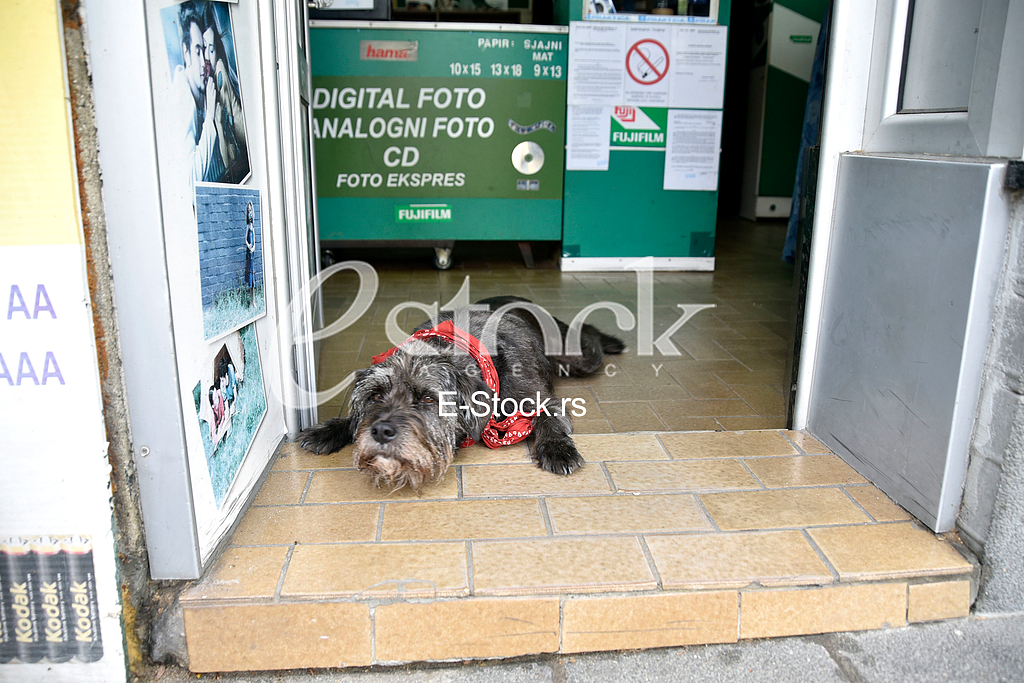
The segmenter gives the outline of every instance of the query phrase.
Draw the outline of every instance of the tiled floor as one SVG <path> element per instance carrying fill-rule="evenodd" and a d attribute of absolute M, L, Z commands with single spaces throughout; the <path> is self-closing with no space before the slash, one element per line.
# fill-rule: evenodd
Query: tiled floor
<path fill-rule="evenodd" d="M 574 421 L 576 433 L 758 429 L 785 428 L 782 388 L 788 339 L 793 268 L 780 261 L 785 223 L 757 224 L 738 222 L 720 225 L 716 251 L 717 267 L 715 273 L 667 272 L 653 274 L 652 343 L 681 318 L 679 305 L 714 304 L 697 313 L 670 337 L 671 346 L 653 346 L 653 355 L 641 355 L 636 330 L 617 330 L 613 313 L 606 310 L 593 311 L 588 321 L 628 342 L 627 353 L 609 358 L 602 374 L 587 379 L 562 378 L 555 387 L 564 396 L 583 399 L 587 415 Z M 366 313 L 353 325 L 337 332 L 323 341 L 318 379 L 320 390 L 333 397 L 320 407 L 321 420 L 339 415 L 347 397 L 344 380 L 351 372 L 368 366 L 372 356 L 395 345 L 386 335 L 386 322 L 395 307 L 412 301 L 443 306 L 454 297 L 469 276 L 469 302 L 495 295 L 518 295 L 538 303 L 555 317 L 570 322 L 584 307 L 601 302 L 620 303 L 639 316 L 636 272 L 562 274 L 551 260 L 527 270 L 514 243 L 496 243 L 492 248 L 479 247 L 465 256 L 482 260 L 460 261 L 459 244 L 455 252 L 455 265 L 450 271 L 434 271 L 427 251 L 406 260 L 377 261 L 366 251 L 344 256 L 372 260 L 380 282 L 377 294 Z M 359 290 L 360 276 L 348 270 L 333 275 L 323 287 L 326 324 L 334 322 L 350 309 Z M 419 309 L 407 308 L 393 312 L 401 331 L 394 342 L 429 317 Z"/>
<path fill-rule="evenodd" d="M 491 450 L 479 445 L 463 450 L 443 480 L 416 493 L 380 491 L 353 467 L 349 450 L 321 457 L 287 446 L 217 564 L 182 596 L 191 667 L 194 672 L 344 666 L 650 647 L 884 627 L 967 615 L 973 567 L 950 544 L 927 531 L 810 435 L 782 429 L 781 383 L 789 275 L 767 248 L 779 240 L 778 230 L 744 225 L 748 252 L 719 245 L 719 270 L 713 275 L 657 274 L 655 330 L 676 321 L 675 303 L 715 303 L 672 336 L 681 356 L 640 358 L 632 352 L 613 360 L 619 373 L 560 385 L 562 395 L 584 398 L 589 411 L 575 440 L 588 465 L 567 478 L 546 473 L 531 464 L 528 444 Z M 414 268 L 381 271 L 382 292 L 392 303 L 377 303 L 370 322 L 338 334 L 324 350 L 321 380 L 334 380 L 384 348 L 384 317 L 399 300 L 446 301 L 470 273 L 474 298 L 503 292 L 527 295 L 566 317 L 595 300 L 634 301 L 629 277 L 561 275 L 505 262 L 440 273 Z M 337 315 L 354 294 L 337 287 L 329 295 Z"/>

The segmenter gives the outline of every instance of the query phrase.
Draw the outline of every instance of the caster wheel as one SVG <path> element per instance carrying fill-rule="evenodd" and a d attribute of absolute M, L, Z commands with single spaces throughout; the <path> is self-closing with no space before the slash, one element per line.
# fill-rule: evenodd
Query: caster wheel
<path fill-rule="evenodd" d="M 451 249 L 435 248 L 434 265 L 437 270 L 447 270 L 451 268 L 452 264 L 451 253 Z"/>

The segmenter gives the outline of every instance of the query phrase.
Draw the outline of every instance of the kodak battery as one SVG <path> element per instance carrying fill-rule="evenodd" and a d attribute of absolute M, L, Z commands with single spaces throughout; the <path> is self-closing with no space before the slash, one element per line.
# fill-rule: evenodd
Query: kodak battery
<path fill-rule="evenodd" d="M 0 547 L 5 557 L 10 576 L 5 578 L 3 587 L 8 600 L 9 617 L 15 642 L 15 650 L 17 658 L 26 663 L 38 662 L 43 658 L 45 651 L 34 599 L 36 580 L 36 562 L 27 540 L 17 537 L 12 537 L 0 542 Z"/>
<path fill-rule="evenodd" d="M 70 633 L 75 649 L 75 658 L 83 662 L 94 662 L 102 658 L 103 652 L 100 628 L 92 545 L 89 538 L 81 536 L 70 536 L 62 539 L 60 548 L 64 551 L 67 571 L 67 601 L 69 606 L 70 626 Z"/>
<path fill-rule="evenodd" d="M 11 661 L 16 655 L 16 644 L 14 638 L 10 594 L 12 570 L 8 566 L 8 556 L 5 545 L 0 545 L 0 664 Z"/>
<path fill-rule="evenodd" d="M 58 539 L 48 536 L 42 536 L 34 539 L 29 543 L 36 560 L 37 578 L 35 590 L 36 613 L 42 635 L 46 656 L 50 662 L 59 663 L 69 661 L 75 653 L 70 631 L 71 613 L 66 584 L 67 573 L 64 552 Z"/>

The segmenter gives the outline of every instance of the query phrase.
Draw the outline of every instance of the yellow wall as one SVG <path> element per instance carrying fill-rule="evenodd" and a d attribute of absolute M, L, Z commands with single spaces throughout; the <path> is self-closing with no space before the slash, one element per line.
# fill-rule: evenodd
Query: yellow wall
<path fill-rule="evenodd" d="M 82 242 L 77 212 L 75 177 L 65 92 L 61 18 L 55 0 L 0 0 L 0 246 L 78 244 Z"/>

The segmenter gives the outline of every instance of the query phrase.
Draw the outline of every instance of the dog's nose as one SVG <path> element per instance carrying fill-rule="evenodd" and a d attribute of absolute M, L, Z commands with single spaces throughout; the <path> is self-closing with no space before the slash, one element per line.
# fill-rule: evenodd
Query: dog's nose
<path fill-rule="evenodd" d="M 384 444 L 393 440 L 397 434 L 395 427 L 391 424 L 385 421 L 381 421 L 374 424 L 371 429 L 371 434 L 374 439 L 380 443 Z"/>

